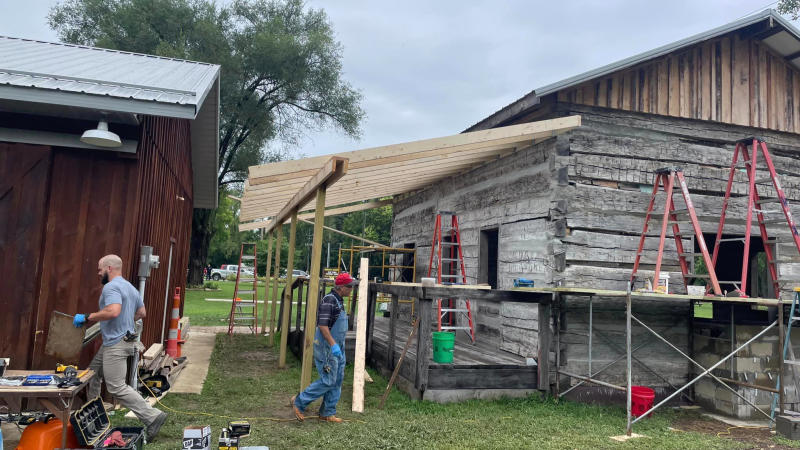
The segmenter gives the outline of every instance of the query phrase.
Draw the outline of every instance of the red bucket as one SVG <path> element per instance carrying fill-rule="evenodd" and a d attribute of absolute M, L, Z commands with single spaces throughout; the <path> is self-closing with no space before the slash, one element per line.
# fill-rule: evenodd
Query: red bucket
<path fill-rule="evenodd" d="M 655 394 L 653 389 L 643 386 L 631 386 L 631 412 L 633 416 L 638 417 L 642 415 L 650 409 L 653 405 Z"/>

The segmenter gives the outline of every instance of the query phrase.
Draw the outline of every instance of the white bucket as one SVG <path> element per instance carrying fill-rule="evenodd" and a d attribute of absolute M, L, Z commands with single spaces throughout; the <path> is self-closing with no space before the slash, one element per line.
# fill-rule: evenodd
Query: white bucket
<path fill-rule="evenodd" d="M 706 290 L 705 286 L 692 285 L 688 285 L 690 286 L 687 286 L 687 294 L 691 296 L 704 296 L 705 294 L 705 290 Z"/>

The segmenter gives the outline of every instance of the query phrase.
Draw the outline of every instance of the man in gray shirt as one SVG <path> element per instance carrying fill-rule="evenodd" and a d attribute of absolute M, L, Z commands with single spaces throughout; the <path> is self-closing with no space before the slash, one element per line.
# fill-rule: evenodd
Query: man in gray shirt
<path fill-rule="evenodd" d="M 102 345 L 89 367 L 99 375 L 91 380 L 88 389 L 89 398 L 100 396 L 101 378 L 105 380 L 108 391 L 125 407 L 129 408 L 146 426 L 147 439 L 152 440 L 167 419 L 167 414 L 149 405 L 138 392 L 126 384 L 127 366 L 128 357 L 137 352 L 135 340 L 125 340 L 127 333 L 134 333 L 136 320 L 146 317 L 146 309 L 137 289 L 121 276 L 122 260 L 118 255 L 106 255 L 98 261 L 98 273 L 103 287 L 99 302 L 99 311 L 88 314 L 76 314 L 73 324 L 77 327 L 81 327 L 88 321 L 99 322 L 103 341 Z"/>

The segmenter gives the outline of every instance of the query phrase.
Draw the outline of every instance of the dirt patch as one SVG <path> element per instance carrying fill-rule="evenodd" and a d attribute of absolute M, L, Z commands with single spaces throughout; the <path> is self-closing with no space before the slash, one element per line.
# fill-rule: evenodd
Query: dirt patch
<path fill-rule="evenodd" d="M 277 357 L 274 353 L 253 351 L 246 352 L 239 353 L 239 357 L 245 360 L 250 361 L 255 361 L 272 362 L 277 361 Z"/>
<path fill-rule="evenodd" d="M 686 418 L 675 421 L 672 426 L 672 428 L 682 431 L 699 433 L 717 436 L 724 439 L 729 439 L 749 445 L 754 449 L 791 449 L 792 447 L 784 446 L 779 444 L 773 440 L 774 434 L 767 428 L 743 428 L 731 426 L 725 423 L 709 418 Z"/>

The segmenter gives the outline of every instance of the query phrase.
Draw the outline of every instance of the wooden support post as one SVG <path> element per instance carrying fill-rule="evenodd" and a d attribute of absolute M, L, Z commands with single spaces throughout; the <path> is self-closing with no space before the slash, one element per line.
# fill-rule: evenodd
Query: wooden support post
<path fill-rule="evenodd" d="M 266 281 L 264 291 L 264 305 L 262 317 L 262 332 L 267 335 L 268 313 L 269 300 L 270 296 L 269 294 L 271 279 L 271 267 L 273 232 L 267 233 L 267 252 L 265 276 Z M 277 278 L 274 282 L 277 283 Z"/>
<path fill-rule="evenodd" d="M 389 370 L 393 370 L 395 366 L 394 363 L 396 331 L 396 325 L 399 313 L 399 297 L 395 294 L 391 294 L 391 302 L 390 321 L 387 354 L 387 362 L 386 366 Z"/>
<path fill-rule="evenodd" d="M 431 325 L 432 305 L 432 299 L 428 298 L 420 298 L 418 311 L 419 315 L 419 328 L 417 344 L 416 364 L 415 387 L 422 395 L 427 387 L 429 359 L 432 345 Z"/>
<path fill-rule="evenodd" d="M 354 290 L 349 297 L 350 301 L 350 307 L 347 313 L 349 317 L 355 317 L 356 307 L 360 302 L 359 295 L 359 290 Z M 353 331 L 355 325 L 354 321 L 348 321 L 348 331 Z"/>
<path fill-rule="evenodd" d="M 373 291 L 367 294 L 367 344 L 366 351 L 368 355 L 372 354 L 373 335 L 374 331 L 375 312 L 377 300 L 377 291 Z"/>
<path fill-rule="evenodd" d="M 367 329 L 368 310 L 367 305 L 363 300 L 369 296 L 368 292 L 369 284 L 367 281 L 368 276 L 369 262 L 369 258 L 361 258 L 359 273 L 359 279 L 362 280 L 358 288 L 359 296 L 362 300 L 358 302 L 357 322 L 356 331 L 356 343 L 354 357 L 354 372 L 353 391 L 352 410 L 355 412 L 363 412 L 364 408 L 364 381 Z"/>
<path fill-rule="evenodd" d="M 555 304 L 554 324 L 555 342 L 555 390 L 554 394 L 556 398 L 560 397 L 560 375 L 561 363 L 560 359 L 561 351 L 560 334 L 562 323 L 562 309 L 561 304 L 562 298 L 560 293 L 556 293 L 555 296 L 556 301 Z"/>
<path fill-rule="evenodd" d="M 309 277 L 309 285 L 307 291 L 303 348 L 300 390 L 304 390 L 310 383 L 313 369 L 313 342 L 315 333 L 317 312 L 320 295 L 320 284 L 324 214 L 326 190 L 323 186 L 317 190 L 316 197 L 315 218 L 312 245 L 311 267 Z"/>
<path fill-rule="evenodd" d="M 627 358 L 626 373 L 626 386 L 627 390 L 626 399 L 626 414 L 627 420 L 626 435 L 631 437 L 632 431 L 632 399 L 631 395 L 632 379 L 632 343 L 631 335 L 632 331 L 631 322 L 632 309 L 631 294 L 632 285 L 628 285 L 626 300 L 626 354 Z M 658 272 L 656 272 L 656 276 L 658 276 Z"/>
<path fill-rule="evenodd" d="M 278 367 L 285 368 L 288 337 L 290 330 L 289 312 L 291 305 L 293 291 L 291 287 L 293 283 L 294 257 L 295 252 L 297 220 L 297 212 L 295 209 L 291 215 L 291 220 L 287 264 L 286 284 L 284 290 L 284 295 L 282 301 L 281 334 Z"/>
<path fill-rule="evenodd" d="M 275 331 L 277 322 L 276 317 L 276 311 L 278 300 L 278 288 L 280 272 L 280 264 L 282 240 L 282 226 L 277 226 L 275 249 L 275 253 L 274 274 L 273 279 L 274 283 L 272 289 L 272 299 L 270 319 L 270 336 L 268 340 L 270 346 L 275 346 Z"/>
<path fill-rule="evenodd" d="M 550 325 L 550 319 L 552 311 L 550 303 L 546 304 L 538 303 L 538 359 L 537 363 L 538 379 L 538 389 L 546 394 L 551 394 L 549 377 L 550 371 L 550 364 L 549 355 L 552 339 L 552 331 Z"/>
<path fill-rule="evenodd" d="M 304 282 L 301 281 L 298 285 L 298 289 L 297 308 L 295 315 L 295 326 L 298 331 L 302 330 L 302 326 L 301 319 L 302 321 L 303 301 L 303 288 Z"/>

